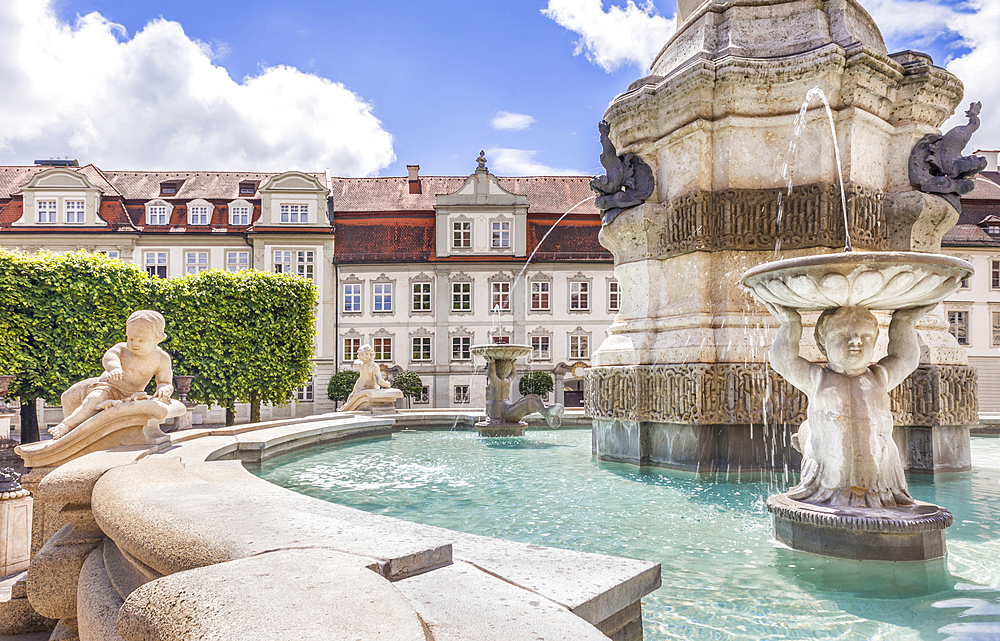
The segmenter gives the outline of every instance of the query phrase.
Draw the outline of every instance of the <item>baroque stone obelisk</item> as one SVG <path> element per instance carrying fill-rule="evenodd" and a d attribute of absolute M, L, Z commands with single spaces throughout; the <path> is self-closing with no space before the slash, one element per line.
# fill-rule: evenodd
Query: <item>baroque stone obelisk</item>
<path fill-rule="evenodd" d="M 604 459 L 711 472 L 796 467 L 799 455 L 790 448 L 790 436 L 805 417 L 805 398 L 767 367 L 767 351 L 777 323 L 738 283 L 744 271 L 773 259 L 779 238 L 784 258 L 843 251 L 846 236 L 833 138 L 821 103 L 811 104 L 791 158 L 788 153 L 800 106 L 811 88 L 818 87 L 830 98 L 846 189 L 847 223 L 854 249 L 937 252 L 941 236 L 957 221 L 957 210 L 943 197 L 915 191 L 907 176 L 910 151 L 925 135 L 936 134 L 962 98 L 962 82 L 920 53 L 888 54 L 877 26 L 857 0 L 708 0 L 678 3 L 678 29 L 652 63 L 652 74 L 633 83 L 609 105 L 604 116 L 619 154 L 636 154 L 652 167 L 656 188 L 644 204 L 623 209 L 602 228 L 600 240 L 615 256 L 615 274 L 622 291 L 622 307 L 585 378 L 586 408 L 594 423 L 594 451 Z M 968 426 L 977 422 L 976 377 L 938 309 L 919 321 L 920 366 L 891 396 L 896 440 L 908 470 L 931 471 L 969 469 Z M 821 361 L 820 352 L 810 338 L 803 342 L 803 357 Z M 782 168 L 787 161 L 793 186 L 789 196 Z M 876 345 L 876 359 L 885 354 L 885 338 Z M 804 315 L 805 326 L 815 325 L 816 315 Z M 877 314 L 884 329 L 889 315 Z"/>

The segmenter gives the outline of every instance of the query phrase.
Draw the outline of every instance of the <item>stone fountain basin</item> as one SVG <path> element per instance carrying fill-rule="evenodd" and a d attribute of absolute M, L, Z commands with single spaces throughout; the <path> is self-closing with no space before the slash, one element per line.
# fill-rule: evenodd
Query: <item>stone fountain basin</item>
<path fill-rule="evenodd" d="M 858 306 L 871 309 L 892 310 L 938 303 L 957 289 L 962 280 L 972 275 L 974 270 L 967 261 L 945 255 L 910 252 L 845 252 L 786 259 L 762 264 L 746 272 L 741 282 L 760 302 L 808 311 L 817 311 L 835 307 Z"/>
<path fill-rule="evenodd" d="M 495 343 L 474 345 L 470 347 L 471 353 L 481 357 L 488 361 L 507 360 L 514 360 L 528 355 L 532 350 L 531 345 L 517 344 Z"/>

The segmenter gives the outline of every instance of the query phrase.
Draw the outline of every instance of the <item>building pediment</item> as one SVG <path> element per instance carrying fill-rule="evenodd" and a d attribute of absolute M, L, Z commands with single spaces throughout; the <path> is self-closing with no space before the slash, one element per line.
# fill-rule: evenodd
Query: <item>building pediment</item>
<path fill-rule="evenodd" d="M 263 185 L 258 189 L 262 194 L 266 192 L 321 192 L 325 195 L 330 191 L 316 178 L 302 172 L 294 171 L 289 171 L 272 177 Z"/>

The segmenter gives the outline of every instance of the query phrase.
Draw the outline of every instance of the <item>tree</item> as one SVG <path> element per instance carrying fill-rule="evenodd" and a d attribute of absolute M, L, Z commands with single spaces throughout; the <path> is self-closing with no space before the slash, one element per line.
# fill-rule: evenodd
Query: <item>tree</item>
<path fill-rule="evenodd" d="M 0 282 L 4 291 L 1 295 L 5 318 L 0 325 L 0 357 L 8 373 L 14 375 L 10 395 L 19 398 L 21 405 L 22 442 L 37 441 L 39 437 L 35 401 L 40 398 L 53 405 L 60 403 L 60 395 L 74 382 L 103 373 L 101 360 L 105 351 L 114 344 L 124 340 L 125 321 L 133 311 L 148 307 L 152 280 L 140 267 L 83 251 L 67 254 L 40 253 L 32 255 L 0 251 Z"/>
<path fill-rule="evenodd" d="M 167 320 L 168 338 L 163 347 L 173 354 L 175 372 L 195 375 L 189 398 L 195 402 L 212 403 L 226 408 L 227 425 L 233 422 L 236 402 L 251 403 L 251 422 L 259 421 L 261 403 L 286 404 L 295 390 L 311 377 L 312 342 L 315 330 L 314 312 L 316 293 L 311 281 L 291 275 L 252 271 L 229 272 L 211 271 L 158 282 L 157 303 Z"/>
<path fill-rule="evenodd" d="M 392 386 L 397 389 L 401 390 L 407 399 L 407 407 L 410 408 L 410 399 L 420 397 L 423 387 L 421 377 L 415 372 L 402 371 L 393 378 Z"/>
<path fill-rule="evenodd" d="M 549 373 L 541 371 L 533 371 L 527 373 L 520 378 L 518 387 L 520 394 L 525 395 L 532 394 L 536 394 L 543 397 L 554 389 L 554 384 L 552 376 Z"/>
<path fill-rule="evenodd" d="M 327 391 L 329 399 L 336 402 L 345 401 L 353 390 L 353 388 L 360 375 L 358 371 L 345 369 L 337 372 L 332 375 L 329 381 Z"/>

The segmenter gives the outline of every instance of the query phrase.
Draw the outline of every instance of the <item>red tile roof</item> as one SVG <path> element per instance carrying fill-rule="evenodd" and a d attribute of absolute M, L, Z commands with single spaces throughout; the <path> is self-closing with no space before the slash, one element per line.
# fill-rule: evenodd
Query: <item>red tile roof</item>
<path fill-rule="evenodd" d="M 977 225 L 962 224 L 958 224 L 946 233 L 942 239 L 942 246 L 1000 246 L 1000 240 L 992 237 Z"/>
<path fill-rule="evenodd" d="M 467 177 L 461 176 L 420 176 L 421 194 L 409 194 L 408 177 L 372 178 L 331 178 L 333 206 L 335 212 L 370 212 L 433 211 L 437 195 L 453 193 L 461 187 Z M 597 216 L 599 212 L 593 204 L 594 193 L 589 188 L 590 176 L 538 176 L 534 177 L 498 177 L 498 184 L 511 193 L 527 196 L 528 212 L 561 214 L 583 201 L 573 212 Z"/>

